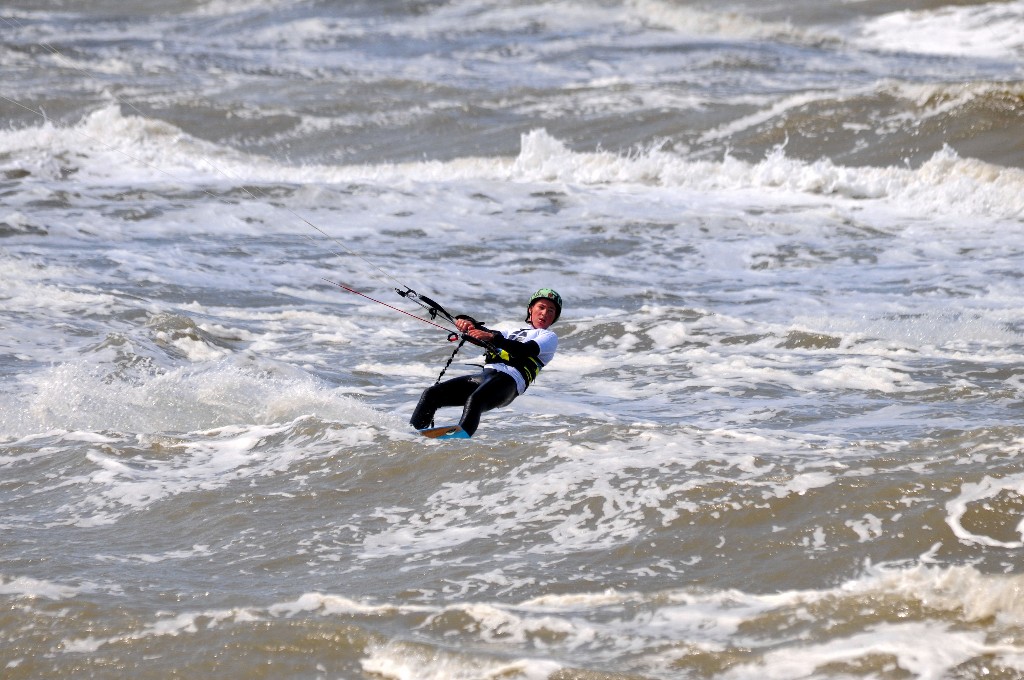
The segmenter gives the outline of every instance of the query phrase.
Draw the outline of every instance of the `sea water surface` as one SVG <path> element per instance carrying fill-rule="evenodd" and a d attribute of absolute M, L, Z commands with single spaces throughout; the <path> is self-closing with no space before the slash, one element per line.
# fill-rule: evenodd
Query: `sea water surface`
<path fill-rule="evenodd" d="M 164 0 L 10 0 L 0 10 L 0 668 L 3 678 L 341 678 L 357 680 L 513 680 L 1022 678 L 1024 660 L 1024 1 L 682 0 Z M 446 332 L 331 284 L 331 280 L 422 318 L 423 310 L 394 291 L 409 288 L 499 328 L 519 328 L 532 290 L 553 286 L 565 298 L 558 355 L 524 396 L 486 417 L 471 441 L 425 441 L 406 424 L 415 402 L 453 354 Z M 474 371 L 480 352 L 464 346 L 446 375 Z"/>

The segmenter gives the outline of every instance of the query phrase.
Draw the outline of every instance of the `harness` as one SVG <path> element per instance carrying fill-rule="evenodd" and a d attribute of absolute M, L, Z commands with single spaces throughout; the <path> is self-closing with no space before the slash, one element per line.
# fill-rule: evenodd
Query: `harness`
<path fill-rule="evenodd" d="M 545 365 L 538 357 L 533 356 L 518 358 L 511 357 L 507 351 L 491 347 L 485 354 L 485 364 L 505 364 L 517 370 L 523 378 L 527 387 L 535 380 L 540 371 Z M 509 339 L 522 342 L 527 333 L 531 329 L 522 329 L 509 335 Z"/>

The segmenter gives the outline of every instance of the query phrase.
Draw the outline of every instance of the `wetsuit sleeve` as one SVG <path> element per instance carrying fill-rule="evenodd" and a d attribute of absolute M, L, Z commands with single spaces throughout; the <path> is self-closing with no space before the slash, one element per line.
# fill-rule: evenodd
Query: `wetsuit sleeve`
<path fill-rule="evenodd" d="M 495 347 L 506 352 L 511 358 L 516 359 L 539 356 L 540 352 L 540 347 L 538 343 L 532 340 L 525 342 L 521 342 L 514 340 L 510 340 L 499 333 L 491 343 Z"/>

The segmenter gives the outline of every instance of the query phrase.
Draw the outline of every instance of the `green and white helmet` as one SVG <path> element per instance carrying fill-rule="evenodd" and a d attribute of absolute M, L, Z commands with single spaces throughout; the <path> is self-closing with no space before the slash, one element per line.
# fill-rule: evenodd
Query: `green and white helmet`
<path fill-rule="evenodd" d="M 535 302 L 542 299 L 546 299 L 552 301 L 556 307 L 555 321 L 559 319 L 562 309 L 562 298 L 556 291 L 550 288 L 542 288 L 533 294 L 528 304 L 527 316 L 526 321 L 529 322 L 530 318 L 530 310 Z"/>

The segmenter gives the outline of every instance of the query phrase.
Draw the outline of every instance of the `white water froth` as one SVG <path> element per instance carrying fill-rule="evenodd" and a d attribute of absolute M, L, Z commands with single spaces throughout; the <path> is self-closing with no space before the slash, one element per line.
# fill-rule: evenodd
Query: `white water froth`
<path fill-rule="evenodd" d="M 707 38 L 772 39 L 777 40 L 810 43 L 831 37 L 826 31 L 818 32 L 798 28 L 787 22 L 771 22 L 759 20 L 742 11 L 725 11 L 683 6 L 677 3 L 660 0 L 627 0 L 626 5 L 634 19 L 656 26 L 663 27 L 688 35 Z"/>
<path fill-rule="evenodd" d="M 275 604 L 165 614 L 138 629 L 107 638 L 81 637 L 65 640 L 60 648 L 63 653 L 93 653 L 109 645 L 152 637 L 198 635 L 201 630 L 248 626 L 278 619 L 329 618 L 374 630 L 376 623 L 396 618 L 409 621 L 418 632 L 415 642 L 395 640 L 366 647 L 361 663 L 365 670 L 398 680 L 489 677 L 544 678 L 567 666 L 557 659 L 584 652 L 593 666 L 662 678 L 674 677 L 706 652 L 732 652 L 734 663 L 719 676 L 735 679 L 811 677 L 830 664 L 862 664 L 885 658 L 891 671 L 900 670 L 920 678 L 942 679 L 968 660 L 983 659 L 1005 669 L 1024 670 L 1024 649 L 1009 636 L 988 635 L 989 628 L 1012 630 L 1024 620 L 1021 577 L 985 575 L 971 567 L 939 567 L 880 565 L 834 588 L 761 594 L 732 590 L 717 592 L 681 589 L 647 594 L 612 590 L 544 596 L 517 603 L 474 602 L 441 606 L 370 603 L 332 594 L 309 592 L 296 599 Z M 866 600 L 875 603 L 876 624 L 856 627 L 849 635 L 833 632 L 860 618 Z M 781 626 L 809 627 L 808 636 L 781 641 L 760 634 Z M 514 641 L 518 659 L 509 660 L 504 650 Z M 953 613 L 961 623 L 943 622 L 940 617 Z M 825 631 L 831 631 L 824 642 L 812 641 Z"/>
<path fill-rule="evenodd" d="M 43 456 L 49 458 L 67 450 L 71 462 L 62 475 L 34 490 L 38 495 L 62 488 L 73 490 L 63 493 L 64 504 L 52 510 L 53 523 L 86 527 L 109 524 L 171 496 L 213 490 L 244 478 L 284 473 L 317 450 L 334 447 L 357 448 L 368 446 L 380 430 L 405 431 L 397 417 L 374 410 L 336 389 L 330 389 L 309 377 L 275 376 L 224 363 L 183 367 L 139 376 L 130 381 L 112 380 L 88 363 L 62 364 L 23 379 L 22 395 L 9 392 L 0 397 L 0 431 L 11 446 L 27 445 L 31 438 L 45 437 L 51 443 L 35 456 L 0 455 L 0 469 L 16 470 Z M 330 439 L 318 449 L 304 432 L 304 423 L 312 419 L 336 424 L 322 435 Z M 11 523 L 20 523 L 24 518 L 11 517 Z"/>
<path fill-rule="evenodd" d="M 89 588 L 81 586 L 73 586 L 22 576 L 14 577 L 9 580 L 0 575 L 0 595 L 11 595 L 20 598 L 58 600 L 70 599 L 82 592 L 88 592 Z"/>
<path fill-rule="evenodd" d="M 84 361 L 62 364 L 23 377 L 20 394 L 8 392 L 0 397 L 0 431 L 6 436 L 22 436 L 49 430 L 145 433 L 184 433 L 243 423 L 264 425 L 285 422 L 309 415 L 338 422 L 383 424 L 387 419 L 384 415 L 335 390 L 328 388 L 311 377 L 276 376 L 229 362 L 184 366 L 161 372 L 153 372 L 125 380 L 90 362 Z"/>
<path fill-rule="evenodd" d="M 976 483 L 967 482 L 962 485 L 960 495 L 946 503 L 947 516 L 946 521 L 957 537 L 965 543 L 1012 550 L 1024 548 L 1024 513 L 1015 528 L 1016 532 L 1021 536 L 1021 540 L 1010 541 L 1002 540 L 970 530 L 964 526 L 965 517 L 974 503 L 986 509 L 996 498 L 1005 493 L 1018 501 L 1024 497 L 1024 475 L 1017 474 L 998 479 L 986 476 Z"/>
<path fill-rule="evenodd" d="M 484 661 L 477 655 L 419 649 L 410 645 L 397 642 L 370 648 L 368 657 L 361 661 L 362 668 L 367 672 L 391 680 L 549 680 L 564 665 L 545 659 L 521 659 L 509 661 L 491 660 Z"/>
<path fill-rule="evenodd" d="M 898 11 L 864 21 L 854 42 L 864 47 L 893 51 L 927 54 L 955 55 L 972 58 L 1004 59 L 1019 60 L 1024 57 L 1024 33 L 1020 30 L 1024 17 L 1024 2 L 1018 0 L 1010 2 L 998 2 L 960 7 L 948 6 L 935 9 Z"/>
<path fill-rule="evenodd" d="M 167 124 L 123 115 L 114 107 L 98 110 L 74 128 L 43 127 L 0 132 L 0 154 L 10 154 L 0 169 L 26 168 L 51 181 L 61 176 L 61 157 L 85 156 L 78 179 L 104 184 L 138 185 L 145 182 L 178 182 L 190 185 L 224 182 L 283 182 L 287 184 L 373 182 L 399 188 L 413 183 L 488 180 L 518 182 L 565 183 L 580 185 L 636 185 L 710 192 L 762 192 L 774 200 L 816 202 L 822 199 L 860 202 L 886 198 L 888 209 L 913 214 L 938 214 L 1008 219 L 1024 215 L 1024 172 L 960 157 L 950 147 L 937 153 L 919 168 L 847 168 L 824 159 L 811 163 L 787 158 L 780 148 L 756 164 L 727 158 L 719 162 L 695 161 L 655 148 L 635 155 L 572 151 L 542 129 L 523 135 L 520 154 L 512 159 L 465 158 L 447 162 L 429 162 L 367 166 L 287 166 L 194 140 Z"/>
<path fill-rule="evenodd" d="M 531 539 L 530 555 L 556 555 L 597 550 L 610 550 L 634 541 L 645 533 L 649 515 L 657 516 L 664 527 L 676 521 L 682 512 L 699 512 L 699 505 L 692 497 L 693 490 L 719 482 L 718 475 L 681 474 L 705 459 L 708 441 L 698 444 L 674 433 L 653 427 L 631 429 L 627 438 L 596 444 L 575 443 L 572 439 L 550 442 L 546 459 L 538 459 L 508 471 L 502 479 L 486 484 L 478 480 L 446 483 L 428 498 L 421 512 L 402 507 L 378 508 L 373 515 L 387 522 L 387 528 L 368 534 L 363 541 L 362 559 L 369 561 L 399 554 L 413 558 L 445 554 L 463 544 L 499 535 L 513 536 L 529 528 Z M 717 447 L 738 448 L 735 456 L 722 456 L 718 472 L 736 487 L 754 489 L 765 499 L 804 495 L 808 490 L 830 486 L 835 480 L 831 462 L 806 463 L 798 473 L 788 474 L 780 461 L 757 466 L 745 452 L 754 444 L 762 456 L 783 455 L 795 444 L 791 441 L 723 431 L 709 435 Z M 512 550 L 504 559 L 522 557 Z M 686 476 L 686 482 L 665 482 Z"/>

